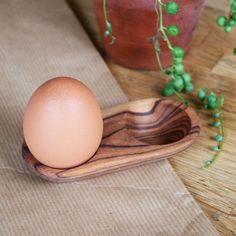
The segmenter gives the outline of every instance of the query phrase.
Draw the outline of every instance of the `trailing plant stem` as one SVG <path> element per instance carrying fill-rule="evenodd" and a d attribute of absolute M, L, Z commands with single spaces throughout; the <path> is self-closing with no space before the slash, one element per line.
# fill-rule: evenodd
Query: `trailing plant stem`
<path fill-rule="evenodd" d="M 107 10 L 107 0 L 103 0 L 103 8 L 104 18 L 105 22 L 108 22 L 107 12 L 106 8 Z"/>
<path fill-rule="evenodd" d="M 166 27 L 163 26 L 163 13 L 162 8 L 164 4 L 163 4 L 161 0 L 156 0 L 156 4 L 160 5 L 159 6 L 159 15 L 160 13 L 159 22 L 160 22 L 159 25 L 159 29 L 161 32 L 164 39 L 167 43 L 169 49 L 172 50 L 173 48 L 170 41 L 169 40 L 167 36 L 165 31 Z"/>

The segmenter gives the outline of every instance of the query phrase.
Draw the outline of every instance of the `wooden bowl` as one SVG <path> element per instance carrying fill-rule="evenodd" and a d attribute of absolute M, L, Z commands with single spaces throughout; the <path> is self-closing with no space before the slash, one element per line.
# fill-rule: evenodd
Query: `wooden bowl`
<path fill-rule="evenodd" d="M 175 155 L 189 147 L 200 133 L 199 119 L 195 112 L 192 108 L 188 107 L 181 103 L 170 100 L 162 99 L 146 99 L 132 102 L 105 109 L 103 112 L 104 122 L 104 129 L 102 141 L 95 155 L 86 162 L 73 168 L 61 169 L 52 168 L 44 165 L 37 161 L 30 152 L 26 144 L 23 144 L 22 149 L 23 156 L 30 169 L 44 179 L 57 182 L 75 181 L 90 177 L 112 172 L 130 167 L 135 166 L 168 158 Z"/>

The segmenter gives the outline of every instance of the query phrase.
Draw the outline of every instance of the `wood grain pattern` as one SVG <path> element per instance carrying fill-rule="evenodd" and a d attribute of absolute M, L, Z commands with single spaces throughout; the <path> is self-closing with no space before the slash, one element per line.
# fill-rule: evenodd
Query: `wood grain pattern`
<path fill-rule="evenodd" d="M 23 145 L 22 153 L 27 163 L 33 171 L 38 173 L 42 177 L 48 180 L 59 182 L 74 181 L 111 172 L 125 168 L 163 159 L 168 158 L 186 149 L 196 138 L 200 132 L 199 119 L 194 110 L 180 103 L 162 99 L 146 99 L 140 101 L 132 102 L 104 110 L 104 130 L 101 144 L 95 155 L 85 163 L 77 167 L 65 169 L 57 169 L 45 166 L 37 161 L 32 155 L 26 145 Z"/>

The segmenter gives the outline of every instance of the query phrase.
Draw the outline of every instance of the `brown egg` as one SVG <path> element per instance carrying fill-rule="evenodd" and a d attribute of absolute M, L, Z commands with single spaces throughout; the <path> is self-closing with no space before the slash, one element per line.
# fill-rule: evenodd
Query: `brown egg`
<path fill-rule="evenodd" d="M 76 166 L 88 160 L 96 151 L 101 141 L 103 129 L 103 124 L 102 113 L 94 95 L 85 85 L 76 79 L 64 77 L 59 77 L 50 80 L 41 85 L 33 94 L 26 108 L 23 123 L 23 129 L 25 141 L 31 152 L 38 161 L 48 166 L 56 168 L 67 168 Z"/>

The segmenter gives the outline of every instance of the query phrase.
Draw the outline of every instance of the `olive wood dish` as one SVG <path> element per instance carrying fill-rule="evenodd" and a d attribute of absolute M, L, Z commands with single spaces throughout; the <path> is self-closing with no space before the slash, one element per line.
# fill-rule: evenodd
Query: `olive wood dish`
<path fill-rule="evenodd" d="M 188 107 L 181 103 L 170 100 L 162 99 L 146 99 L 119 105 L 103 110 L 104 129 L 101 143 L 96 153 L 86 162 L 76 167 L 64 169 L 58 169 L 49 167 L 42 164 L 35 159 L 25 144 L 23 144 L 22 149 L 23 156 L 30 169 L 44 179 L 57 182 L 63 182 L 76 181 L 87 178 L 124 169 L 130 167 L 161 160 L 171 157 L 184 150 L 191 145 L 198 135 L 200 131 L 199 119 L 195 112 L 192 108 Z"/>

